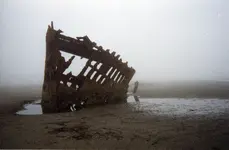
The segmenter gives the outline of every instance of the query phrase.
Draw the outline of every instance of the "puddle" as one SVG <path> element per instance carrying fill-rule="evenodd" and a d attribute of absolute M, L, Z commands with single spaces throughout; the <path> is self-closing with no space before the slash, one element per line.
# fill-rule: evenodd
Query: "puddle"
<path fill-rule="evenodd" d="M 25 104 L 23 107 L 23 109 L 18 111 L 18 112 L 15 113 L 18 115 L 39 115 L 43 114 L 42 108 L 40 102 L 41 104 L 41 100 L 37 100 L 29 104 Z"/>
<path fill-rule="evenodd" d="M 229 100 L 227 99 L 208 99 L 188 98 L 140 98 L 139 102 L 135 101 L 134 97 L 129 97 L 128 100 L 129 105 L 131 106 L 134 111 L 142 111 L 147 114 L 166 115 L 184 116 L 191 115 L 189 116 L 202 115 L 210 116 L 214 115 L 218 115 L 222 113 L 228 113 L 229 109 Z"/>

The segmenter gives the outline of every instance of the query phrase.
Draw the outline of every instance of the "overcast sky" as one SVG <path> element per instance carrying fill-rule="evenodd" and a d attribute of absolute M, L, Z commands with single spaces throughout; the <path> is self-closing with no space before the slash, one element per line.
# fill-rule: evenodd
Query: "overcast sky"
<path fill-rule="evenodd" d="M 0 34 L 0 83 L 22 83 L 26 84 L 33 83 L 42 83 L 43 79 L 45 50 L 45 35 L 48 25 L 52 20 L 56 29 L 62 29 L 66 35 L 74 37 L 88 35 L 91 40 L 107 49 L 113 50 L 120 54 L 123 60 L 128 61 L 130 66 L 133 66 L 136 70 L 134 80 L 181 80 L 185 79 L 216 80 L 229 80 L 229 4 L 228 0 L 128 0 L 93 0 L 89 1 L 85 0 L 60 1 L 56 0 L 0 0 Z M 73 69 L 78 73 L 83 66 L 84 61 L 80 63 L 75 60 Z"/>

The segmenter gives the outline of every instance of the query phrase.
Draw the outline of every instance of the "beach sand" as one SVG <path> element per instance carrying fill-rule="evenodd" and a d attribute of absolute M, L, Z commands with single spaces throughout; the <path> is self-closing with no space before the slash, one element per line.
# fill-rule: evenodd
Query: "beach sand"
<path fill-rule="evenodd" d="M 38 99 L 40 94 L 38 89 L 37 93 L 26 90 L 29 94 L 24 94 L 21 92 L 20 96 L 12 92 L 10 98 L 8 94 L 1 94 L 0 113 L 0 148 L 68 148 L 91 149 L 167 149 L 229 149 L 229 112 L 225 110 L 214 116 L 208 116 L 208 114 L 200 115 L 173 115 L 169 116 L 163 115 L 158 115 L 157 113 L 141 109 L 138 109 L 129 103 L 123 104 L 108 105 L 82 109 L 83 110 L 72 112 L 51 114 L 35 115 L 31 115 L 25 116 L 15 115 L 16 110 L 26 101 Z M 196 110 L 189 110 L 193 113 Z"/>

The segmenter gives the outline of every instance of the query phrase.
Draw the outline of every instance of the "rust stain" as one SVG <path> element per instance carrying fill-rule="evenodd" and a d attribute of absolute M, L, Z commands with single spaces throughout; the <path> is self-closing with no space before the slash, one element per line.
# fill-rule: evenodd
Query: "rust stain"
<path fill-rule="evenodd" d="M 97 46 L 97 44 L 89 39 L 88 36 L 74 38 L 63 35 L 61 30 L 55 30 L 52 23 L 48 27 L 46 35 L 46 52 L 43 87 L 42 94 L 42 104 L 43 112 L 47 113 L 50 112 L 57 112 L 69 110 L 69 107 L 74 104 L 78 108 L 82 107 L 82 105 L 89 105 L 96 104 L 111 103 L 126 102 L 127 95 L 127 91 L 129 83 L 135 73 L 135 71 L 132 67 L 128 67 L 128 62 L 123 62 L 119 55 L 116 54 L 116 52 L 112 52 L 108 49 L 104 50 L 102 46 Z M 66 74 L 62 74 L 71 64 L 75 57 L 76 56 L 88 59 L 84 67 L 78 75 L 74 75 L 70 72 Z M 60 51 L 66 52 L 73 55 L 69 60 L 65 60 Z M 92 61 L 97 63 L 93 64 Z M 87 70 L 91 70 L 87 72 Z"/>

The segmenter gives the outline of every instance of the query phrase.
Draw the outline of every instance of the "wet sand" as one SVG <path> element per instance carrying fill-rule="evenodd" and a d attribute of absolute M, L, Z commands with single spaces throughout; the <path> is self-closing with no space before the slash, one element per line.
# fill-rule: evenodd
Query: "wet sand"
<path fill-rule="evenodd" d="M 128 103 L 124 104 L 108 105 L 83 109 L 79 111 L 66 113 L 23 116 L 15 115 L 3 105 L 0 105 L 0 109 L 6 111 L 0 114 L 0 148 L 68 148 L 91 149 L 180 149 L 229 149 L 229 122 L 228 99 L 192 99 L 183 103 L 184 99 L 140 99 L 140 102 L 136 102 L 132 99 L 128 99 Z M 17 98 L 17 105 L 24 101 L 22 97 L 19 101 Z M 24 99 L 29 98 L 25 95 Z M 11 105 L 12 107 L 16 105 Z"/>
<path fill-rule="evenodd" d="M 28 103 L 37 99 L 41 97 L 41 86 L 36 86 L 32 85 L 30 86 L 22 86 L 6 87 L 0 87 L 0 114 L 12 114 L 23 106 L 23 104 Z"/>

